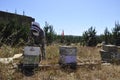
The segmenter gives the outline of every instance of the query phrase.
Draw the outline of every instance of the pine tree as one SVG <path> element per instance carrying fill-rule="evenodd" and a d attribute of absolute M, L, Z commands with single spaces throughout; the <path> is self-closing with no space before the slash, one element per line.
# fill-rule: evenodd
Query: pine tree
<path fill-rule="evenodd" d="M 45 33 L 47 45 L 49 44 L 53 44 L 51 43 L 56 39 L 56 35 L 54 31 L 53 26 L 48 24 L 46 21 L 45 24 L 44 31 Z"/>
<path fill-rule="evenodd" d="M 107 44 L 111 43 L 112 37 L 111 38 L 111 33 L 109 32 L 107 26 L 104 32 L 104 38 L 105 44 Z"/>
<path fill-rule="evenodd" d="M 91 27 L 87 30 L 89 31 L 85 31 L 83 34 L 83 40 L 86 46 L 96 46 L 97 42 L 96 36 L 96 32 L 95 28 Z"/>
<path fill-rule="evenodd" d="M 114 27 L 112 32 L 113 34 L 113 43 L 116 45 L 120 46 L 120 26 L 119 22 L 117 23 L 115 23 L 115 29 Z"/>

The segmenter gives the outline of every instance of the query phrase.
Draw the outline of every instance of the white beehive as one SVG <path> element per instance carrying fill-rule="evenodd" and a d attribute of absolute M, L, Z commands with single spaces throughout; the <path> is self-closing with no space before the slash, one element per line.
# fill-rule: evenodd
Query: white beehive
<path fill-rule="evenodd" d="M 76 59 L 77 53 L 77 48 L 76 47 L 68 46 L 62 46 L 59 48 L 60 54 L 60 58 L 59 63 L 62 64 L 68 64 L 75 63 L 76 65 L 77 61 L 77 57 Z"/>
<path fill-rule="evenodd" d="M 24 48 L 24 52 L 23 57 L 24 55 L 23 60 L 23 64 L 26 65 L 30 65 L 39 64 L 40 60 L 40 56 L 41 52 L 40 47 L 38 47 L 28 46 Z"/>

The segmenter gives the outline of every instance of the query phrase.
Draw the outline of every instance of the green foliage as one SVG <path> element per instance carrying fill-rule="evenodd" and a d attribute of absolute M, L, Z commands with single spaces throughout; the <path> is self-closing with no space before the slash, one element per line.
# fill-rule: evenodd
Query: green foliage
<path fill-rule="evenodd" d="M 62 43 L 67 44 L 76 43 L 80 42 L 81 37 L 79 36 L 65 35 L 64 36 L 60 35 L 56 35 L 55 31 L 54 30 L 52 25 L 49 25 L 46 21 L 45 24 L 44 31 L 45 33 L 47 45 L 54 43 L 52 42 L 57 43 Z M 61 42 L 61 40 L 62 40 L 62 41 Z"/>
<path fill-rule="evenodd" d="M 120 24 L 119 23 L 115 23 L 115 29 L 114 27 L 112 31 L 113 37 L 113 42 L 115 45 L 119 45 L 120 47 Z"/>
<path fill-rule="evenodd" d="M 104 35 L 102 34 L 100 35 L 96 35 L 97 43 L 102 43 L 104 40 Z"/>
<path fill-rule="evenodd" d="M 45 24 L 44 31 L 45 33 L 47 45 L 50 44 L 52 44 L 55 39 L 56 39 L 56 35 L 54 31 L 53 26 L 48 24 L 46 21 Z"/>
<path fill-rule="evenodd" d="M 106 29 L 104 31 L 104 38 L 105 44 L 109 44 L 113 42 L 111 41 L 112 39 L 112 34 L 109 32 L 107 26 Z"/>
<path fill-rule="evenodd" d="M 5 44 L 13 46 L 19 43 L 21 39 L 24 39 L 22 40 L 27 41 L 27 39 L 29 31 L 29 27 L 26 25 L 21 25 L 17 22 L 19 21 L 13 20 L 12 20 L 7 23 L 1 23 L 0 26 L 0 42 L 1 46 L 3 44 Z"/>
<path fill-rule="evenodd" d="M 91 27 L 86 31 L 83 34 L 81 38 L 81 36 L 65 35 L 64 36 L 60 35 L 56 35 L 55 31 L 54 30 L 52 25 L 50 25 L 46 22 L 45 21 L 44 33 L 45 31 L 46 41 L 47 45 L 54 43 L 62 43 L 61 40 L 63 40 L 63 44 L 67 44 L 68 45 L 72 43 L 81 43 L 82 45 L 91 46 L 96 46 L 97 43 L 102 43 L 100 42 L 105 41 L 106 44 L 112 44 L 119 45 L 120 47 L 120 25 L 119 23 L 115 23 L 115 27 L 113 28 L 112 33 L 109 32 L 107 27 L 104 31 L 104 34 L 100 35 L 96 35 L 96 31 L 95 28 Z M 13 46 L 20 43 L 22 41 L 23 43 L 27 42 L 29 34 L 28 35 L 29 31 L 29 27 L 30 25 L 26 23 L 26 24 L 19 23 L 19 21 L 15 18 L 16 19 L 12 19 L 5 22 L 6 21 L 1 21 L 0 24 L 0 47 L 3 44 L 5 44 Z"/>
<path fill-rule="evenodd" d="M 63 37 L 65 38 L 65 43 L 69 45 L 72 43 L 79 43 L 81 38 L 80 36 L 67 35 Z"/>
<path fill-rule="evenodd" d="M 61 43 L 69 45 L 72 43 L 80 43 L 81 39 L 81 36 L 68 35 L 63 35 L 65 36 L 59 35 L 57 35 L 57 37 L 56 41 L 59 43 Z M 61 41 L 62 38 L 63 41 Z"/>
<path fill-rule="evenodd" d="M 83 43 L 87 46 L 96 46 L 97 42 L 96 33 L 95 28 L 91 27 L 90 27 L 87 32 L 86 30 L 83 34 Z"/>

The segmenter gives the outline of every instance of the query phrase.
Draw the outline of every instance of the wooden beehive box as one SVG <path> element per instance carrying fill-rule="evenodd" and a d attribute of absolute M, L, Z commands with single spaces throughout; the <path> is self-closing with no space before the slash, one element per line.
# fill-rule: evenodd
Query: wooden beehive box
<path fill-rule="evenodd" d="M 41 52 L 40 47 L 36 47 L 28 46 L 24 48 L 23 61 L 23 65 L 26 66 L 33 65 L 36 64 L 34 65 L 39 64 L 40 60 L 40 58 Z"/>
<path fill-rule="evenodd" d="M 120 46 L 117 46 L 117 57 L 120 61 Z"/>
<path fill-rule="evenodd" d="M 100 53 L 102 61 L 105 61 L 110 62 L 112 58 L 112 53 L 108 52 L 104 50 L 100 50 Z"/>
<path fill-rule="evenodd" d="M 118 49 L 117 51 L 120 55 L 120 46 L 117 46 L 117 50 Z"/>
<path fill-rule="evenodd" d="M 76 47 L 68 46 L 61 46 L 59 49 L 60 53 L 59 51 L 60 55 L 59 63 L 62 64 L 70 64 L 75 63 L 76 65 L 77 61 L 76 57 L 77 55 L 77 48 Z"/>
<path fill-rule="evenodd" d="M 100 50 L 100 53 L 102 61 L 105 61 L 110 62 L 114 60 L 120 60 L 120 47 L 113 45 L 104 45 L 102 50 Z"/>
<path fill-rule="evenodd" d="M 103 48 L 104 51 L 111 52 L 117 52 L 117 46 L 113 45 L 104 45 Z"/>

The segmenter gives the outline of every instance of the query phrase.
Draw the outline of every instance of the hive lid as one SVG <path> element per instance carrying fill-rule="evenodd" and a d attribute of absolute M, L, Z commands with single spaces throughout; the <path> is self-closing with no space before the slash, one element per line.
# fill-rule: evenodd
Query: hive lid
<path fill-rule="evenodd" d="M 60 49 L 60 54 L 62 55 L 64 55 L 69 56 L 67 55 L 72 56 L 76 56 L 77 54 L 77 48 L 72 46 L 62 46 L 58 49 Z"/>
<path fill-rule="evenodd" d="M 108 52 L 117 52 L 117 46 L 113 45 L 104 45 L 103 47 L 103 51 L 104 50 Z"/>
<path fill-rule="evenodd" d="M 28 46 L 24 48 L 24 55 L 40 55 L 41 52 L 40 47 L 36 47 Z"/>

